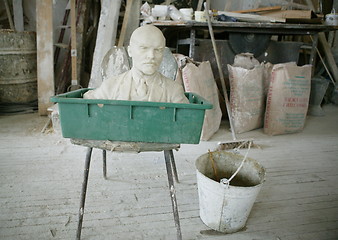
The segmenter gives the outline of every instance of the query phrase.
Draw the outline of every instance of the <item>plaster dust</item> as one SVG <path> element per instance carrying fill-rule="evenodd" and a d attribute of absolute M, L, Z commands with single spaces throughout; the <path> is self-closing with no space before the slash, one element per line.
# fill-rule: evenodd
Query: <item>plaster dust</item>
<path fill-rule="evenodd" d="M 324 104 L 325 117 L 307 117 L 304 130 L 300 133 L 272 136 L 265 135 L 261 129 L 239 134 L 239 138 L 254 138 L 254 143 L 260 145 L 263 149 L 251 149 L 248 156 L 257 160 L 266 168 L 266 180 L 254 205 L 244 230 L 233 234 L 224 235 L 212 231 L 202 223 L 199 217 L 199 207 L 194 161 L 201 155 L 216 148 L 218 142 L 222 142 L 231 138 L 228 122 L 223 122 L 220 129 L 209 141 L 194 145 L 181 145 L 179 152 L 174 152 L 180 183 L 175 185 L 183 239 L 243 240 L 262 239 L 272 240 L 281 239 L 338 239 L 337 223 L 338 219 L 338 127 L 338 107 Z M 0 116 L 0 239 L 75 239 L 86 148 L 71 144 L 69 139 L 64 139 L 60 134 L 51 132 L 42 135 L 41 131 L 48 119 L 37 114 Z M 82 239 L 130 239 L 175 239 L 176 235 L 164 161 L 163 153 L 154 152 L 135 154 L 107 152 L 107 161 L 108 179 L 104 180 L 102 173 L 102 152 L 94 148 L 90 171 L 82 234 Z"/>

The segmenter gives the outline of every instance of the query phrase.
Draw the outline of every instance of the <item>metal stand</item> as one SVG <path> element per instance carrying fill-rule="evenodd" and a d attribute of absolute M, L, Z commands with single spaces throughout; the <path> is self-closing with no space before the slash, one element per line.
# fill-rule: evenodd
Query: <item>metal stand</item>
<path fill-rule="evenodd" d="M 107 176 L 106 171 L 107 173 L 106 164 L 106 150 L 104 150 L 102 151 L 103 159 L 103 176 L 106 180 L 107 178 Z"/>
<path fill-rule="evenodd" d="M 167 173 L 171 200 L 175 224 L 177 231 L 177 240 L 182 240 L 182 236 L 181 231 L 179 217 L 177 204 L 176 195 L 174 184 L 174 178 L 178 184 L 178 178 L 175 161 L 172 149 L 170 150 L 164 150 L 164 154 Z M 91 157 L 93 147 L 88 147 L 85 161 L 84 174 L 84 179 L 82 185 L 79 213 L 79 218 L 76 239 L 79 240 L 81 239 L 81 233 L 83 220 L 85 201 L 86 197 L 87 187 L 89 172 Z M 102 154 L 103 158 L 103 177 L 107 180 L 106 150 L 103 150 Z"/>
<path fill-rule="evenodd" d="M 170 195 L 171 199 L 173 212 L 176 230 L 177 230 L 177 238 L 178 240 L 182 240 L 179 218 L 178 209 L 177 205 L 176 194 L 174 186 L 173 175 L 172 176 L 173 172 L 176 180 L 177 179 L 177 175 L 176 168 L 173 156 L 173 154 L 172 150 L 165 150 L 164 153 L 166 166 L 168 179 Z"/>
<path fill-rule="evenodd" d="M 83 219 L 85 202 L 86 196 L 87 187 L 89 171 L 91 158 L 92 150 L 93 149 L 89 147 L 87 151 L 85 163 L 84 174 L 84 180 L 82 184 L 82 188 L 81 195 L 79 213 L 79 217 L 77 233 L 76 239 L 80 240 L 79 239 L 81 238 L 81 232 Z"/>

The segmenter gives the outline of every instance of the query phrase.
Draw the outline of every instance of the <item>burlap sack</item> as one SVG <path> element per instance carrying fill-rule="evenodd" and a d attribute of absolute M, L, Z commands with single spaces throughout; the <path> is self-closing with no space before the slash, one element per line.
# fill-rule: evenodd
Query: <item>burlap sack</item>
<path fill-rule="evenodd" d="M 264 133 L 271 135 L 274 135 L 292 133 L 302 131 L 305 121 L 308 107 L 311 85 L 311 65 L 298 66 L 293 62 L 289 63 L 281 64 L 275 64 L 272 70 L 270 84 L 267 99 L 264 126 Z"/>

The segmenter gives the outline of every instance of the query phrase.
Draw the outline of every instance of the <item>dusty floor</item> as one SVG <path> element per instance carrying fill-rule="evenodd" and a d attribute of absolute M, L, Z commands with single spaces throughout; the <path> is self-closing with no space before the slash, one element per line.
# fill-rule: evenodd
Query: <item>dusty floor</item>
<path fill-rule="evenodd" d="M 174 153 L 181 183 L 176 185 L 178 203 L 183 239 L 247 240 L 268 239 L 276 240 L 311 239 L 338 239 L 338 107 L 327 104 L 324 108 L 326 117 L 308 117 L 304 131 L 300 133 L 270 137 L 264 134 L 261 129 L 242 134 L 241 138 L 252 138 L 264 148 L 251 150 L 249 156 L 259 161 L 266 167 L 267 173 L 266 180 L 251 212 L 245 229 L 237 233 L 224 235 L 212 231 L 200 221 L 195 169 L 194 164 L 197 157 L 216 147 L 217 142 L 231 139 L 230 133 L 225 125 L 209 142 L 202 142 L 198 145 L 182 145 L 180 150 Z M 86 148 L 73 145 L 57 133 L 40 133 L 48 118 L 35 114 L 0 116 L 0 239 L 75 239 L 78 216 L 79 199 L 82 181 Z M 108 153 L 108 181 L 102 178 L 102 168 L 101 151 L 96 149 L 93 153 L 82 234 L 82 239 L 175 239 L 176 233 L 171 208 L 165 165 L 162 153 L 122 154 L 118 153 Z"/>

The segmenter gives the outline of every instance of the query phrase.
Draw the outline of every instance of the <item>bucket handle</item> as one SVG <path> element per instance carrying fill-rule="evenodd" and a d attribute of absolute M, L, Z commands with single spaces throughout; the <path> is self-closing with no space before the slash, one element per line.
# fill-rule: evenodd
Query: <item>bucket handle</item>
<path fill-rule="evenodd" d="M 251 147 L 252 141 L 247 141 L 249 142 L 248 149 L 241 163 L 237 169 L 232 175 L 229 179 L 223 178 L 219 181 L 224 185 L 224 186 L 228 188 L 230 184 L 230 182 L 238 173 L 241 169 L 245 161 L 246 160 Z"/>

